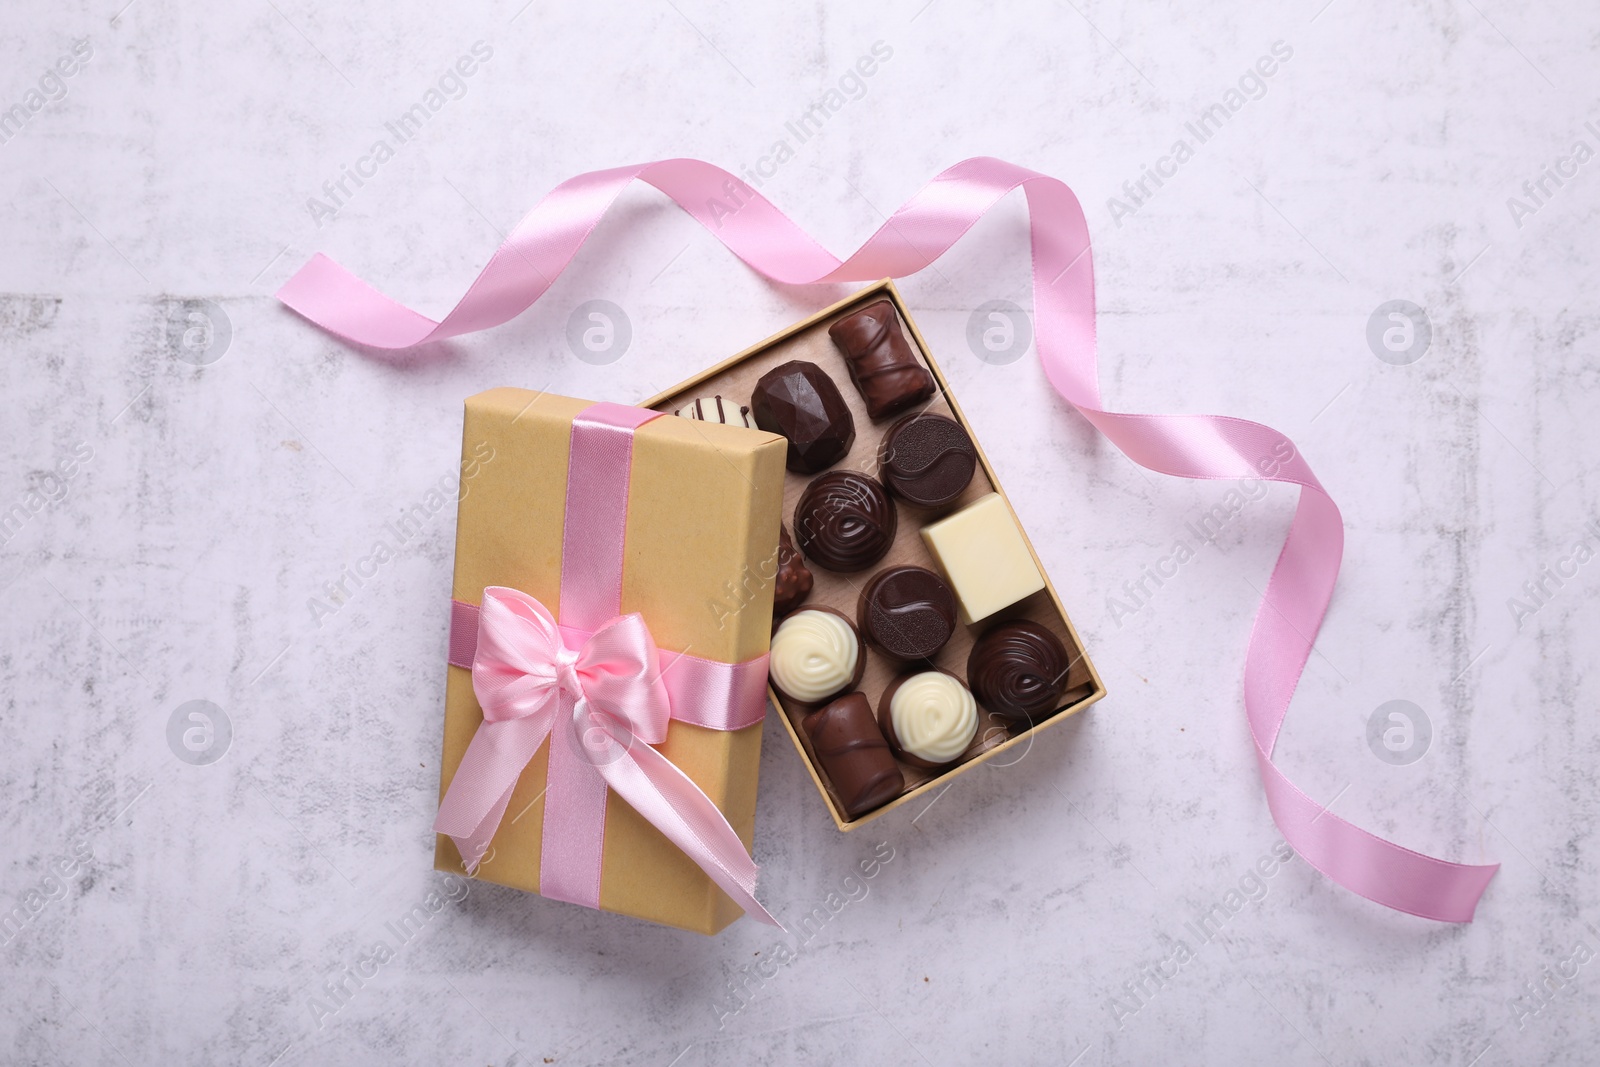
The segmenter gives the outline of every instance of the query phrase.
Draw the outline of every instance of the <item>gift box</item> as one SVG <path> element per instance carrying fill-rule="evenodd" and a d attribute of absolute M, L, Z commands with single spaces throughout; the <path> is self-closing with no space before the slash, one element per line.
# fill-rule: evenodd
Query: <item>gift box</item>
<path fill-rule="evenodd" d="M 974 640 L 1004 623 L 1026 620 L 1050 632 L 1067 655 L 1056 700 L 1020 727 L 979 704 L 977 731 L 959 759 L 934 769 L 897 759 L 904 784 L 898 795 L 866 812 L 850 813 L 802 722 L 815 707 L 798 703 L 773 688 L 771 696 L 790 737 L 839 830 L 851 831 L 919 798 L 988 760 L 1020 760 L 1038 732 L 1088 708 L 1105 695 L 1105 689 L 1052 583 L 1028 540 L 954 395 L 892 281 L 884 280 L 835 304 L 645 402 L 645 406 L 671 412 L 696 398 L 717 394 L 738 405 L 747 405 L 762 375 L 792 360 L 811 362 L 836 383 L 856 428 L 853 445 L 823 469 L 880 475 L 886 431 L 899 416 L 873 418 L 864 392 L 853 384 L 850 368 L 829 328 L 873 305 L 887 302 L 915 360 L 931 374 L 937 389 L 914 410 L 953 418 L 967 433 L 977 454 L 973 477 L 956 500 L 936 508 L 909 507 L 903 499 L 892 502 L 900 517 L 891 547 L 879 562 L 859 573 L 837 573 L 811 562 L 814 589 L 799 608 L 823 607 L 857 619 L 864 585 L 888 567 L 909 564 L 943 573 L 957 588 L 963 609 L 972 603 L 987 613 L 975 622 L 963 612 L 949 640 L 931 659 L 912 665 L 865 648 L 866 665 L 855 687 L 876 711 L 893 679 L 913 670 L 935 669 L 965 682 Z M 998 600 L 987 594 L 1015 579 L 986 562 L 962 591 L 944 554 L 962 551 L 962 540 L 974 540 L 979 548 L 996 535 L 1009 540 L 1025 584 L 1012 589 L 1034 590 L 1014 600 L 1002 592 Z M 781 471 L 784 523 L 793 531 L 797 506 L 815 472 Z"/>
<path fill-rule="evenodd" d="M 725 888 L 728 869 L 747 863 L 753 828 L 772 603 L 771 570 L 782 502 L 785 441 L 776 435 L 503 387 L 466 400 L 441 777 L 436 868 L 458 872 L 475 865 L 462 851 L 483 849 L 473 871 L 477 878 L 702 933 L 715 933 L 742 913 Z M 608 686 L 638 689 L 619 704 L 670 692 L 670 720 L 618 727 L 631 708 L 606 706 Z M 704 826 L 724 819 L 734 835 L 695 859 L 683 845 L 710 836 Z M 638 657 L 637 670 L 606 664 L 626 653 Z"/>

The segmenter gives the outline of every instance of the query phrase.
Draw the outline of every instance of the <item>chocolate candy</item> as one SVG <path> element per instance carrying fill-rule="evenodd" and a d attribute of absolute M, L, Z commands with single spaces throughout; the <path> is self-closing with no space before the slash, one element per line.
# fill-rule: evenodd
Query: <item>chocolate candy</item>
<path fill-rule="evenodd" d="M 785 618 L 774 633 L 770 643 L 769 676 L 773 686 L 796 703 L 814 705 L 858 684 L 864 671 L 865 659 L 855 627 L 847 617 L 831 608 L 820 607 L 801 610 Z"/>
<path fill-rule="evenodd" d="M 952 636 L 956 623 L 956 601 L 948 585 L 933 572 L 919 566 L 904 565 L 887 568 L 875 575 L 858 597 L 857 624 L 868 644 L 889 655 L 906 661 L 932 657 Z"/>
<path fill-rule="evenodd" d="M 751 399 L 752 413 L 758 428 L 783 435 L 788 441 L 787 468 L 800 473 L 816 473 L 834 464 L 848 452 L 855 439 L 854 421 L 845 400 L 832 380 L 814 362 L 788 361 L 759 378 Z"/>
<path fill-rule="evenodd" d="M 1060 696 L 1066 687 L 1070 665 L 1067 653 L 1058 638 L 1044 627 L 1030 621 L 1013 621 L 997 625 L 984 634 L 973 646 L 967 664 L 968 683 L 977 699 L 984 708 L 1017 726 L 1036 723 L 1057 709 Z"/>
<path fill-rule="evenodd" d="M 774 616 L 783 616 L 797 608 L 809 595 L 813 587 L 813 577 L 793 543 L 787 530 L 780 525 L 780 542 L 777 559 L 778 568 L 775 575 Z"/>
<path fill-rule="evenodd" d="M 837 321 L 829 329 L 830 336 L 845 358 L 854 384 L 866 402 L 870 418 L 877 419 L 898 413 L 929 399 L 934 393 L 935 383 L 931 375 L 917 360 L 903 333 L 892 305 L 887 300 L 874 303 L 862 310 Z"/>
<path fill-rule="evenodd" d="M 674 414 L 680 417 L 703 421 L 737 425 L 751 427 L 750 408 L 725 400 L 720 394 L 707 397 L 697 398 L 687 405 L 676 410 Z"/>
<path fill-rule="evenodd" d="M 947 673 L 935 670 L 900 676 L 884 692 L 878 707 L 879 725 L 891 747 L 906 762 L 928 769 L 936 769 L 957 759 L 967 750 L 977 732 L 978 722 L 977 707 L 973 695 L 958 679 Z"/>
<path fill-rule="evenodd" d="M 897 526 L 897 513 L 883 486 L 874 478 L 854 471 L 840 470 L 820 475 L 808 485 L 797 504 L 794 516 L 794 530 L 801 550 L 809 560 L 835 572 L 854 572 L 870 567 L 884 557 L 893 542 Z"/>
<path fill-rule="evenodd" d="M 859 692 L 853 692 L 806 716 L 802 723 L 818 762 L 831 783 L 837 797 L 848 815 L 854 817 L 876 808 L 900 795 L 904 788 L 904 778 L 878 725 L 866 696 Z"/>
<path fill-rule="evenodd" d="M 915 413 L 902 417 L 885 433 L 880 450 L 880 478 L 896 496 L 913 505 L 930 508 L 941 507 L 955 501 L 970 483 L 977 464 L 977 451 L 970 437 L 958 422 L 941 415 L 930 413 Z"/>
<path fill-rule="evenodd" d="M 977 622 L 1047 587 L 1009 504 L 997 493 L 989 493 L 949 516 L 923 527 L 920 535 L 959 601 L 965 622 Z"/>

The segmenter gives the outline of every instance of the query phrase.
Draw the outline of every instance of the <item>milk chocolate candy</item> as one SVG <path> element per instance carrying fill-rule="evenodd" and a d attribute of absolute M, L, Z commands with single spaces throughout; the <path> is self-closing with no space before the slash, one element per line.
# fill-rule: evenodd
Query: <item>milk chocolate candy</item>
<path fill-rule="evenodd" d="M 818 762 L 847 814 L 852 817 L 863 814 L 899 796 L 904 790 L 904 778 L 879 727 L 867 697 L 858 691 L 839 698 L 805 717 L 802 723 Z"/>
<path fill-rule="evenodd" d="M 812 589 L 814 580 L 800 553 L 795 547 L 786 528 L 780 526 L 780 542 L 777 559 L 777 571 L 775 577 L 774 608 L 775 617 L 786 615 L 805 601 Z"/>
<path fill-rule="evenodd" d="M 883 486 L 875 478 L 850 470 L 837 470 L 820 475 L 809 484 L 798 501 L 794 515 L 795 534 L 801 550 L 812 562 L 836 572 L 852 572 L 866 569 L 881 560 L 891 547 L 897 528 L 897 513 Z"/>
<path fill-rule="evenodd" d="M 959 423 L 942 415 L 931 413 L 911 413 L 893 424 L 884 437 L 880 449 L 880 477 L 893 494 L 910 504 L 926 508 L 942 507 L 956 501 L 970 482 L 977 466 L 977 451 L 969 435 Z"/>
<path fill-rule="evenodd" d="M 883 569 L 863 588 L 858 599 L 857 624 L 865 640 L 876 649 L 902 661 L 930 658 L 950 639 L 956 626 L 957 610 L 955 598 L 948 585 L 933 572 L 918 566 L 902 565 Z"/>
<path fill-rule="evenodd" d="M 794 359 L 775 368 L 759 378 L 751 398 L 751 409 L 756 425 L 761 429 L 782 435 L 788 440 L 787 468 L 800 473 L 816 473 L 834 464 L 846 455 L 855 439 L 854 421 L 846 402 L 831 378 L 814 363 Z"/>
<path fill-rule="evenodd" d="M 834 323 L 829 330 L 829 335 L 845 358 L 853 382 L 865 401 L 870 417 L 875 420 L 895 414 L 928 400 L 934 393 L 935 383 L 931 375 L 918 361 L 906 339 L 892 305 L 887 300 L 877 302 Z"/>
<path fill-rule="evenodd" d="M 1035 622 L 1020 620 L 1000 624 L 987 631 L 973 646 L 967 664 L 968 684 L 980 704 L 987 710 L 1016 726 L 1035 724 L 1057 710 L 1059 698 L 1066 687 L 1070 663 L 1066 650 L 1056 636 Z"/>

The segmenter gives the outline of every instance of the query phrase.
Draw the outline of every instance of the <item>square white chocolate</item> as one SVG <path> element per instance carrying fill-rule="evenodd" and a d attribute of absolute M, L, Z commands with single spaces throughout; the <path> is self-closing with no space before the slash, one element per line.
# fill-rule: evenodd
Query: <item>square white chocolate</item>
<path fill-rule="evenodd" d="M 922 529 L 922 537 L 957 598 L 965 622 L 975 623 L 1045 587 L 1045 582 L 1008 503 L 999 495 L 992 492 L 953 514 Z"/>

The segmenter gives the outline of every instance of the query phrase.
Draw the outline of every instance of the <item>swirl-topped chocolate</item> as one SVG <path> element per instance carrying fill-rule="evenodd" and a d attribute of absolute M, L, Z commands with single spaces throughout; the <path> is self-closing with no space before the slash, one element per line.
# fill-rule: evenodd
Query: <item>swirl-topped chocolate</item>
<path fill-rule="evenodd" d="M 931 770 L 950 763 L 965 753 L 977 732 L 978 718 L 974 697 L 960 681 L 947 673 L 935 670 L 898 677 L 883 693 L 879 707 L 879 726 L 892 747 L 906 762 Z"/>
<path fill-rule="evenodd" d="M 967 666 L 968 684 L 980 704 L 987 710 L 1015 725 L 1035 724 L 1057 709 L 1059 699 L 1067 684 L 1070 663 L 1066 650 L 1055 635 L 1036 623 L 1019 620 L 1000 624 L 989 630 L 972 647 Z"/>
<path fill-rule="evenodd" d="M 842 613 L 826 607 L 801 610 L 785 618 L 771 638 L 769 662 L 769 679 L 780 692 L 799 703 L 816 704 L 860 682 L 865 661 L 856 629 Z"/>
<path fill-rule="evenodd" d="M 872 477 L 850 470 L 836 470 L 820 475 L 807 486 L 796 507 L 793 522 L 796 540 L 807 559 L 832 571 L 853 572 L 872 566 L 884 557 L 893 542 L 897 527 L 896 510 L 882 484 Z"/>

